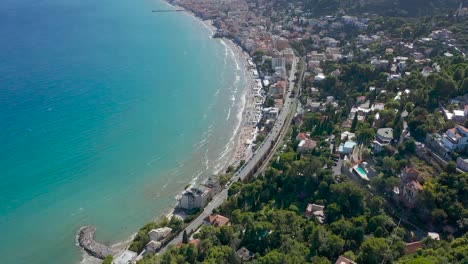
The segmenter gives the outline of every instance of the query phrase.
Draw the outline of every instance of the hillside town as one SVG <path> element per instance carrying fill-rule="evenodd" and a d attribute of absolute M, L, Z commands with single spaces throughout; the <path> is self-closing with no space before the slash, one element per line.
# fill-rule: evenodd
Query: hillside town
<path fill-rule="evenodd" d="M 468 66 L 465 55 L 466 40 L 458 38 L 462 32 L 447 26 L 446 17 L 413 19 L 391 18 L 373 14 L 351 15 L 336 11 L 324 16 L 316 16 L 307 12 L 303 2 L 257 1 L 174 0 L 170 3 L 182 7 L 204 20 L 211 21 L 217 30 L 214 37 L 232 40 L 252 57 L 245 62 L 255 76 L 258 105 L 255 115 L 256 138 L 250 143 L 250 155 L 236 167 L 230 167 L 225 173 L 211 177 L 202 183 L 188 186 L 179 198 L 176 213 L 172 218 L 149 224 L 138 233 L 126 256 L 131 253 L 132 258 L 117 263 L 216 263 L 462 263 L 468 258 L 468 212 L 467 208 L 468 152 Z M 280 113 L 286 110 L 285 105 L 290 96 L 295 105 L 290 114 L 292 119 L 264 171 L 243 182 L 232 180 L 272 131 Z M 204 218 L 201 228 L 186 231 L 185 227 L 223 190 L 227 190 L 227 200 Z M 452 27 L 467 25 L 468 9 L 462 5 L 452 9 Z M 289 75 L 296 59 L 300 60 L 296 77 L 300 80 L 291 92 Z M 181 242 L 161 250 L 181 232 L 183 237 Z"/>

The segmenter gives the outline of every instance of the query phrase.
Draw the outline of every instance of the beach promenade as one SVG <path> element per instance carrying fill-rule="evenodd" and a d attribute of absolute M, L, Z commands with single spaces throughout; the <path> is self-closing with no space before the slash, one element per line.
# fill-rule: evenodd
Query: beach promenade
<path fill-rule="evenodd" d="M 296 98 L 291 98 L 291 94 L 294 88 L 296 70 L 299 58 L 294 58 L 289 79 L 289 88 L 285 96 L 285 101 L 284 106 L 278 117 L 272 130 L 254 154 L 251 160 L 246 163 L 236 174 L 228 187 L 223 189 L 219 194 L 215 196 L 211 202 L 206 206 L 201 214 L 195 219 L 171 241 L 159 251 L 159 254 L 163 254 L 168 249 L 170 245 L 176 245 L 182 242 L 183 235 L 184 231 L 190 234 L 197 230 L 203 223 L 203 219 L 207 217 L 213 210 L 221 205 L 228 197 L 227 193 L 233 182 L 241 180 L 244 180 L 254 174 L 263 163 L 272 150 L 272 146 L 274 146 L 278 138 L 288 130 L 283 128 L 288 125 L 290 120 L 288 117 L 295 104 L 293 103 Z"/>

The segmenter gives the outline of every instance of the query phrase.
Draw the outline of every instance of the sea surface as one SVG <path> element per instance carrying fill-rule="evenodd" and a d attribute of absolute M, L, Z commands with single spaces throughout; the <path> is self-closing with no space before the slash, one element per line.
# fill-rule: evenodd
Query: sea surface
<path fill-rule="evenodd" d="M 196 177 L 204 178 L 221 169 L 231 157 L 242 109 L 245 80 L 240 64 L 222 41 L 211 38 L 211 31 L 196 19 L 182 12 L 168 13 L 152 13 L 152 9 L 167 9 L 172 7 L 157 0 L 0 0 L 0 249 L 1 263 L 16 264 L 79 263 L 83 254 L 75 244 L 76 231 L 83 225 L 90 224 L 97 226 L 97 240 L 110 244 L 126 239 L 140 227 L 153 219 L 175 204 L 175 196 Z"/>

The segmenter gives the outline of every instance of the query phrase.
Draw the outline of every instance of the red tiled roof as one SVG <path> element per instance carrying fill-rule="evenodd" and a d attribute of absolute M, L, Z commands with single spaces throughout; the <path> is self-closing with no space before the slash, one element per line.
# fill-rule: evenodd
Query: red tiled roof
<path fill-rule="evenodd" d="M 405 169 L 405 173 L 410 174 L 420 174 L 418 173 L 420 172 L 415 169 L 410 167 L 406 167 Z"/>
<path fill-rule="evenodd" d="M 229 223 L 230 219 L 221 215 L 218 214 L 214 215 L 212 214 L 205 218 L 205 221 L 207 221 L 212 225 L 217 227 L 221 227 Z"/>
<path fill-rule="evenodd" d="M 449 130 L 449 131 L 453 133 L 453 135 L 457 138 L 462 138 L 462 137 L 458 132 L 456 128 L 447 129 Z"/>
<path fill-rule="evenodd" d="M 283 88 L 283 89 L 286 88 L 286 84 L 287 86 L 286 81 L 280 81 L 276 84 L 279 86 Z"/>
<path fill-rule="evenodd" d="M 347 257 L 342 256 L 341 255 L 335 263 L 336 264 L 355 264 L 357 263 L 353 261 L 346 258 Z"/>
<path fill-rule="evenodd" d="M 420 249 L 424 247 L 424 242 L 422 241 L 415 241 L 417 242 L 407 243 L 406 246 L 406 253 L 409 254 L 413 253 L 418 249 Z"/>
<path fill-rule="evenodd" d="M 306 140 L 308 139 L 308 135 L 305 133 L 299 133 L 296 137 L 297 140 L 299 141 Z"/>
<path fill-rule="evenodd" d="M 201 240 L 199 239 L 194 239 L 190 241 L 189 240 L 189 244 L 191 244 L 198 248 L 199 248 L 200 244 L 201 244 Z"/>
<path fill-rule="evenodd" d="M 305 139 L 305 144 L 301 147 L 309 149 L 315 149 L 313 148 L 317 147 L 317 142 L 313 140 L 307 139 L 306 141 Z"/>
<path fill-rule="evenodd" d="M 468 133 L 468 128 L 465 127 L 461 125 L 457 125 L 457 129 L 458 127 L 459 129 L 464 131 L 464 132 Z"/>
<path fill-rule="evenodd" d="M 423 190 L 423 186 L 417 181 L 414 180 L 409 183 L 409 184 L 411 188 L 418 190 Z"/>

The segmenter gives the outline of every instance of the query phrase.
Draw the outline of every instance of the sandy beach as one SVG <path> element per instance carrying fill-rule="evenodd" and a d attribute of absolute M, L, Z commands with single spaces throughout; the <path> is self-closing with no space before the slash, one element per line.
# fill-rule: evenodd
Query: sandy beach
<path fill-rule="evenodd" d="M 252 69 L 247 62 L 251 57 L 237 45 L 230 40 L 222 39 L 232 51 L 239 62 L 244 71 L 247 83 L 247 87 L 245 87 L 245 92 L 244 96 L 245 102 L 244 108 L 242 114 L 241 126 L 238 132 L 238 138 L 235 152 L 233 158 L 228 164 L 236 166 L 243 160 L 247 161 L 251 158 L 251 154 L 249 148 L 254 140 L 256 135 L 256 119 L 254 121 L 255 113 L 260 110 L 256 108 L 255 101 L 255 93 L 254 89 L 257 84 L 257 79 L 253 74 Z"/>
<path fill-rule="evenodd" d="M 244 95 L 245 103 L 242 112 L 242 117 L 240 122 L 240 126 L 235 136 L 236 140 L 236 145 L 233 152 L 232 157 L 227 163 L 223 165 L 222 172 L 230 165 L 237 166 L 242 160 L 249 161 L 252 155 L 251 149 L 252 143 L 255 139 L 257 130 L 256 127 L 256 117 L 261 109 L 257 104 L 259 96 L 255 89 L 258 88 L 258 77 L 254 76 L 252 67 L 247 61 L 252 59 L 249 54 L 242 50 L 242 48 L 229 39 L 220 39 L 232 53 L 235 59 L 244 72 L 246 80 L 246 85 Z M 119 242 L 110 246 L 113 251 L 119 254 L 128 249 L 132 242 L 136 232 L 124 241 Z M 184 9 L 185 13 L 201 23 L 211 31 L 212 35 L 217 31 L 211 21 L 205 21 L 200 19 L 196 15 L 182 7 L 165 2 L 170 6 Z M 89 255 L 83 250 L 83 260 L 79 263 L 88 264 L 99 264 L 103 261 Z M 155 222 L 163 216 L 170 218 L 174 215 L 174 208 L 169 208 L 165 212 L 156 218 Z"/>

